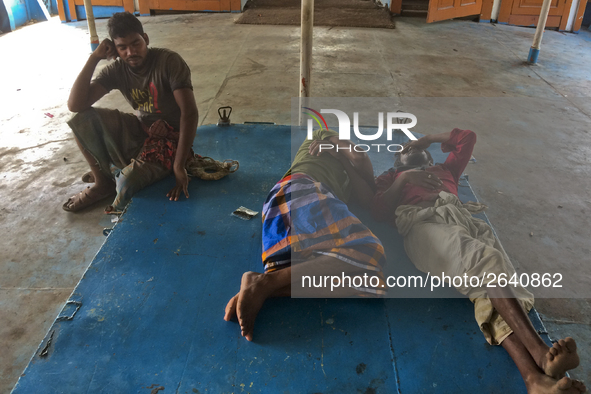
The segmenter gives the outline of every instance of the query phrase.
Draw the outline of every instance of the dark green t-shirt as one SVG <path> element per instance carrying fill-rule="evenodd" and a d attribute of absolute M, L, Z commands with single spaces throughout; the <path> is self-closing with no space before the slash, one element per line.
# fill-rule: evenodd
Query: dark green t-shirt
<path fill-rule="evenodd" d="M 330 188 L 340 200 L 346 203 L 350 197 L 351 187 L 348 176 L 342 164 L 328 152 L 319 156 L 313 156 L 309 154 L 309 147 L 313 140 L 322 140 L 332 136 L 338 136 L 337 132 L 331 130 L 319 129 L 314 131 L 312 140 L 305 140 L 295 155 L 291 168 L 285 175 L 299 173 L 303 173 L 324 184 Z"/>
<path fill-rule="evenodd" d="M 180 118 L 181 112 L 173 94 L 174 90 L 185 88 L 192 89 L 191 74 L 190 69 L 180 55 L 167 49 L 157 48 L 149 48 L 145 65 L 140 73 L 133 71 L 126 63 L 119 59 L 105 67 L 94 81 L 99 83 L 109 91 L 116 89 L 120 90 L 123 95 L 130 104 L 138 113 L 139 118 L 147 127 L 159 119 L 163 119 L 176 130 L 180 130 Z"/>

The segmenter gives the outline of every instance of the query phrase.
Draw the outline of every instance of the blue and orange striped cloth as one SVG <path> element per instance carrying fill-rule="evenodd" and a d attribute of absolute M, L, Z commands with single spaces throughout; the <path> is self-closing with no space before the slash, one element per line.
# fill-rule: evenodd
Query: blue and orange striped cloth
<path fill-rule="evenodd" d="M 262 210 L 263 229 L 262 233 L 263 249 L 262 258 L 266 273 L 290 266 L 292 262 L 303 261 L 310 258 L 315 254 L 332 256 L 363 270 L 373 271 L 376 275 L 381 276 L 385 258 L 384 249 L 379 239 L 354 215 L 350 212 L 346 204 L 335 197 L 328 187 L 304 174 L 293 174 L 285 177 L 274 186 L 267 198 Z"/>

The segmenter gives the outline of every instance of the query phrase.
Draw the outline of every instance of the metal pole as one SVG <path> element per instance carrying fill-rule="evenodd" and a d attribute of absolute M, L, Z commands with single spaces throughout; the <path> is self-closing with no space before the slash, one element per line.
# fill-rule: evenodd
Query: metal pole
<path fill-rule="evenodd" d="M 542 5 L 540 14 L 532 46 L 529 53 L 528 59 L 528 63 L 533 64 L 537 63 L 538 57 L 539 55 L 542 37 L 546 24 L 551 2 L 551 0 L 544 0 Z"/>
<path fill-rule="evenodd" d="M 87 21 L 89 31 L 90 35 L 90 40 L 91 50 L 94 51 L 99 45 L 99 41 L 98 36 L 96 30 L 95 22 L 91 0 L 84 0 L 84 4 Z"/>
<path fill-rule="evenodd" d="M 300 77 L 299 124 L 302 125 L 302 107 L 307 106 L 306 102 L 308 97 L 310 97 L 311 85 L 312 44 L 313 38 L 314 1 L 315 0 L 302 0 L 301 15 L 301 32 L 300 55 Z"/>

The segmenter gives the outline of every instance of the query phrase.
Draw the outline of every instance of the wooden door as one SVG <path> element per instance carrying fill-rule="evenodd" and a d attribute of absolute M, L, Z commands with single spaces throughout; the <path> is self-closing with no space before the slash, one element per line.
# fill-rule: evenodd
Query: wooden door
<path fill-rule="evenodd" d="M 543 0 L 502 0 L 498 20 L 499 23 L 504 23 L 514 25 L 535 27 L 537 24 Z M 551 0 L 551 4 L 546 25 L 545 27 L 565 29 L 572 2 L 572 0 Z"/>
<path fill-rule="evenodd" d="M 482 6 L 482 0 L 430 0 L 427 17 L 427 23 L 432 23 L 432 22 L 480 14 Z"/>

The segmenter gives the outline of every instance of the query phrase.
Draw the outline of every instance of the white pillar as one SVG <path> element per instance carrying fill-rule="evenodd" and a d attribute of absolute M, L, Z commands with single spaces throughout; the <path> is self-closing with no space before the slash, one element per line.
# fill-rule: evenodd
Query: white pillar
<path fill-rule="evenodd" d="M 90 40 L 91 50 L 94 51 L 99 45 L 99 41 L 98 36 L 96 30 L 95 22 L 92 5 L 91 0 L 84 0 L 84 4 L 87 22 L 90 35 Z"/>
<path fill-rule="evenodd" d="M 313 47 L 313 30 L 314 8 L 314 0 L 302 0 L 301 15 L 301 32 L 300 55 L 300 79 L 299 84 L 300 88 L 299 113 L 299 124 L 302 125 L 302 107 L 307 106 L 306 102 L 306 98 L 310 97 L 311 87 L 312 45 Z"/>
<path fill-rule="evenodd" d="M 544 0 L 541 8 L 540 15 L 537 26 L 532 46 L 529 53 L 528 60 L 529 63 L 533 64 L 537 63 L 538 57 L 540 50 L 541 42 L 543 34 L 546 24 L 551 2 L 551 0 Z"/>

